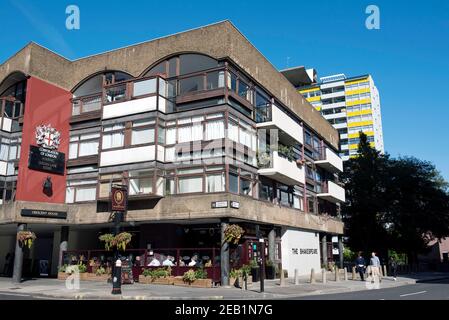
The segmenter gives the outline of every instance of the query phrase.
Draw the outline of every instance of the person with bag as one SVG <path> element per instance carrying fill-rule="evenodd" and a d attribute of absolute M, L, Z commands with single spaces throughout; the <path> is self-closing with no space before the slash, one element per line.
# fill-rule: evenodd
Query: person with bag
<path fill-rule="evenodd" d="M 359 252 L 356 261 L 356 270 L 359 274 L 361 279 L 361 281 L 365 281 L 364 276 L 365 274 L 366 264 L 365 260 L 362 255 L 362 252 Z"/>
<path fill-rule="evenodd" d="M 390 269 L 393 276 L 393 280 L 396 281 L 397 279 L 397 263 L 394 257 L 392 256 L 391 255 L 389 263 L 390 265 Z"/>

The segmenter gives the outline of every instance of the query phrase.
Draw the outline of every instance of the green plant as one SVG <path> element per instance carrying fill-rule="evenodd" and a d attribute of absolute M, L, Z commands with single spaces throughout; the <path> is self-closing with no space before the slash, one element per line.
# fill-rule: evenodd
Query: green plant
<path fill-rule="evenodd" d="M 196 279 L 207 279 L 208 277 L 207 272 L 202 268 L 195 270 L 195 275 Z"/>
<path fill-rule="evenodd" d="M 184 273 L 183 277 L 183 281 L 191 284 L 192 283 L 196 280 L 196 273 L 195 271 L 191 269 Z"/>
<path fill-rule="evenodd" d="M 249 264 L 249 265 L 251 269 L 255 268 L 259 268 L 259 266 L 256 260 L 254 259 L 250 261 Z"/>
<path fill-rule="evenodd" d="M 22 246 L 26 246 L 30 249 L 31 248 L 36 237 L 35 233 L 30 231 L 19 231 L 17 234 L 17 239 Z"/>
<path fill-rule="evenodd" d="M 257 153 L 257 155 L 258 167 L 265 168 L 269 167 L 271 163 L 271 157 L 270 153 L 266 152 L 259 152 L 261 153 Z"/>
<path fill-rule="evenodd" d="M 295 154 L 292 146 L 287 146 L 280 144 L 279 143 L 278 149 L 278 153 L 286 158 L 290 161 L 295 161 Z"/>
<path fill-rule="evenodd" d="M 227 226 L 224 232 L 225 238 L 225 240 L 227 243 L 238 244 L 241 238 L 244 233 L 244 230 L 238 225 L 235 224 Z"/>
<path fill-rule="evenodd" d="M 271 260 L 267 260 L 266 262 L 266 266 L 270 267 L 274 266 L 274 262 Z"/>
<path fill-rule="evenodd" d="M 115 237 L 111 234 L 103 234 L 105 235 L 101 235 L 99 238 L 100 241 L 105 243 L 105 248 L 108 252 L 112 247 L 112 242 L 114 238 Z"/>
<path fill-rule="evenodd" d="M 118 249 L 124 251 L 126 250 L 126 246 L 131 242 L 132 236 L 130 233 L 126 232 L 122 232 L 114 237 L 111 243 L 112 246 L 116 246 L 117 248 Z"/>
<path fill-rule="evenodd" d="M 242 276 L 245 277 L 245 276 L 248 277 L 251 273 L 251 266 L 249 265 L 243 265 L 240 270 L 241 270 Z"/>
<path fill-rule="evenodd" d="M 103 267 L 99 267 L 96 271 L 96 275 L 98 276 L 105 275 L 107 273 L 105 268 Z"/>
<path fill-rule="evenodd" d="M 230 273 L 230 277 L 235 279 L 240 277 L 241 275 L 242 277 L 242 270 L 240 269 L 232 269 Z"/>
<path fill-rule="evenodd" d="M 78 267 L 79 273 L 86 273 L 87 271 L 87 266 L 83 264 L 79 264 Z"/>
<path fill-rule="evenodd" d="M 144 275 L 142 276 L 153 278 L 151 279 L 165 278 L 170 277 L 172 273 L 172 269 L 169 267 L 167 268 L 160 268 L 152 270 L 153 269 L 145 269 L 142 274 Z"/>
<path fill-rule="evenodd" d="M 58 268 L 58 272 L 65 273 L 68 266 L 69 265 L 65 264 L 63 265 Z"/>

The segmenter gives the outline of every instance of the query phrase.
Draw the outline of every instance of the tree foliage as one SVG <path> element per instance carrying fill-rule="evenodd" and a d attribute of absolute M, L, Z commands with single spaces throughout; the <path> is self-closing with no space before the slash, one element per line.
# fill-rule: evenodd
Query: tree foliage
<path fill-rule="evenodd" d="M 360 132 L 359 156 L 351 159 L 345 164 L 345 170 L 341 177 L 347 192 L 347 202 L 342 211 L 350 247 L 354 250 L 368 252 L 377 251 L 385 258 L 389 249 L 407 253 L 409 258 L 416 259 L 417 254 L 425 250 L 429 241 L 449 236 L 449 200 L 448 185 L 441 176 L 432 163 L 411 157 L 403 157 L 395 159 L 383 154 L 371 147 L 367 140 L 366 135 Z"/>

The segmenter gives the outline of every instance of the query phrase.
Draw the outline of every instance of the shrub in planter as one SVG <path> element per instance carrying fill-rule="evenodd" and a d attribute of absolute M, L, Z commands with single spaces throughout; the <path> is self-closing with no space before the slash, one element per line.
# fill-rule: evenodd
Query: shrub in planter
<path fill-rule="evenodd" d="M 232 286 L 239 287 L 239 280 L 242 276 L 242 270 L 240 269 L 232 269 L 230 273 L 230 285 Z"/>
<path fill-rule="evenodd" d="M 190 284 L 194 282 L 196 279 L 196 275 L 195 271 L 191 269 L 184 273 L 183 277 L 183 281 Z"/>
<path fill-rule="evenodd" d="M 271 280 L 275 279 L 276 273 L 276 267 L 272 261 L 270 260 L 269 259 L 266 263 L 265 270 L 266 279 Z"/>
<path fill-rule="evenodd" d="M 252 282 L 256 282 L 260 281 L 260 268 L 256 261 L 257 260 L 252 260 L 250 263 L 251 270 Z"/>

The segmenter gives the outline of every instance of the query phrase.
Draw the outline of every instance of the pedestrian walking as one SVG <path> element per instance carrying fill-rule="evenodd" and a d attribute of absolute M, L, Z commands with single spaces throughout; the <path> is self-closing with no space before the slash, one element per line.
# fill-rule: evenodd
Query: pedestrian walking
<path fill-rule="evenodd" d="M 370 260 L 370 264 L 372 276 L 372 278 L 371 282 L 374 283 L 374 278 L 377 276 L 379 280 L 380 283 L 382 280 L 380 273 L 380 270 L 381 266 L 379 258 L 377 257 L 375 252 L 372 252 L 372 256 Z"/>
<path fill-rule="evenodd" d="M 359 252 L 356 261 L 356 269 L 360 276 L 361 280 L 361 281 L 365 281 L 364 276 L 365 274 L 366 264 L 365 260 L 362 255 L 362 252 Z"/>
<path fill-rule="evenodd" d="M 392 273 L 394 281 L 398 280 L 397 279 L 397 262 L 393 256 L 391 256 L 389 261 L 390 267 L 390 269 Z"/>

